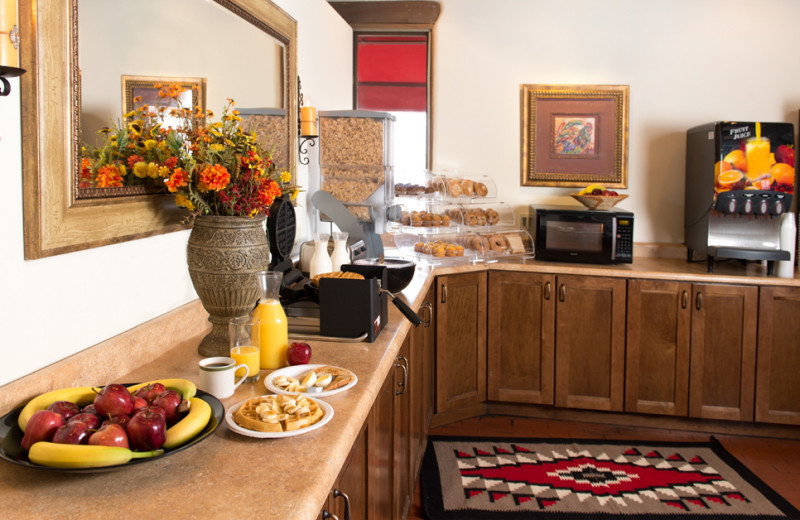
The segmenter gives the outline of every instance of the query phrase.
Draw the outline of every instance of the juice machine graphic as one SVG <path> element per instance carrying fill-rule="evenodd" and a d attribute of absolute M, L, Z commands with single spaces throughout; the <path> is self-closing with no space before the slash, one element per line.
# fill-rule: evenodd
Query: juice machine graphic
<path fill-rule="evenodd" d="M 790 260 L 790 252 L 781 249 L 780 238 L 781 215 L 790 210 L 794 188 L 795 156 L 793 124 L 789 123 L 725 122 L 710 123 L 692 128 L 687 133 L 684 224 L 686 244 L 690 263 L 695 252 L 707 256 L 708 272 L 712 272 L 715 258 L 728 258 L 746 260 L 767 261 L 768 274 L 772 275 L 775 261 Z"/>

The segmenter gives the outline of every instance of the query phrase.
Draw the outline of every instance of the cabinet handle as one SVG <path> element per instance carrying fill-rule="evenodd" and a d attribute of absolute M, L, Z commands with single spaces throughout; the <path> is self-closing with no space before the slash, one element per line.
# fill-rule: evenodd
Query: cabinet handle
<path fill-rule="evenodd" d="M 339 519 L 335 514 L 331 513 L 326 510 L 322 510 L 322 517 L 324 520 L 331 519 L 335 520 L 339 520 Z"/>
<path fill-rule="evenodd" d="M 447 286 L 443 284 L 441 286 L 441 303 L 446 303 L 447 295 Z"/>
<path fill-rule="evenodd" d="M 335 488 L 334 487 L 333 493 L 334 499 L 339 497 L 343 497 L 345 501 L 345 511 L 344 516 L 345 520 L 350 520 L 351 516 L 350 512 L 351 508 L 349 499 L 348 495 Z"/>
<path fill-rule="evenodd" d="M 564 302 L 565 300 L 566 295 L 566 291 L 565 284 L 561 284 L 559 290 L 559 301 Z"/>
<path fill-rule="evenodd" d="M 702 293 L 698 292 L 696 296 L 696 299 L 695 306 L 698 311 L 702 309 Z"/>
<path fill-rule="evenodd" d="M 681 300 L 681 307 L 682 309 L 686 309 L 688 304 L 688 298 L 687 291 L 683 290 L 685 291 L 682 291 Z"/>
<path fill-rule="evenodd" d="M 409 373 L 408 364 L 408 359 L 401 355 L 397 359 L 401 362 L 395 364 L 395 368 L 401 368 L 403 371 L 403 379 L 397 383 L 398 388 L 395 393 L 398 395 L 404 394 L 408 379 L 408 371 Z"/>
<path fill-rule="evenodd" d="M 544 299 L 548 301 L 550 300 L 551 296 L 551 284 L 549 281 L 545 283 L 544 290 Z"/>
<path fill-rule="evenodd" d="M 426 328 L 430 327 L 432 320 L 433 309 L 433 305 L 429 302 L 425 302 L 423 305 L 423 316 L 427 316 L 423 322 L 423 327 Z"/>

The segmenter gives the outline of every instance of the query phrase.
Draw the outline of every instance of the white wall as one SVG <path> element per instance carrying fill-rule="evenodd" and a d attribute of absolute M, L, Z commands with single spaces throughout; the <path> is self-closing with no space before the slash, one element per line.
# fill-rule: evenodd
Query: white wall
<path fill-rule="evenodd" d="M 19 80 L 11 79 L 12 94 L 0 99 L 0 168 L 5 196 L 0 207 L 3 242 L 0 253 L 0 328 L 4 331 L 0 344 L 0 386 L 134 327 L 197 298 L 186 269 L 185 250 L 189 232 L 185 231 L 33 261 L 23 261 L 23 238 Z M 299 22 L 299 64 L 305 92 L 314 93 L 314 102 L 321 109 L 339 109 L 351 105 L 351 30 L 324 0 L 281 0 L 278 4 Z M 307 186 L 307 175 L 299 180 Z"/>
<path fill-rule="evenodd" d="M 569 188 L 520 187 L 520 112 L 519 89 L 521 84 L 630 84 L 630 143 L 627 200 L 621 205 L 636 212 L 635 242 L 682 243 L 685 133 L 689 127 L 717 120 L 797 122 L 800 105 L 800 68 L 796 66 L 796 22 L 800 17 L 800 2 L 793 0 L 766 0 L 755 4 L 748 0 L 671 0 L 654 2 L 637 0 L 573 0 L 565 3 L 546 0 L 441 0 L 442 10 L 434 31 L 434 167 L 491 175 L 498 184 L 499 197 L 519 210 L 534 202 L 573 203 Z"/>

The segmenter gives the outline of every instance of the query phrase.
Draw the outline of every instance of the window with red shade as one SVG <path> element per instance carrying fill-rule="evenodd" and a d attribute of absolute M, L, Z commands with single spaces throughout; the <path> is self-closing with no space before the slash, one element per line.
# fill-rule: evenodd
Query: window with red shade
<path fill-rule="evenodd" d="M 397 34 L 356 34 L 356 52 L 357 74 L 356 97 L 358 109 L 393 111 L 427 111 L 428 55 L 428 34 L 401 33 Z"/>

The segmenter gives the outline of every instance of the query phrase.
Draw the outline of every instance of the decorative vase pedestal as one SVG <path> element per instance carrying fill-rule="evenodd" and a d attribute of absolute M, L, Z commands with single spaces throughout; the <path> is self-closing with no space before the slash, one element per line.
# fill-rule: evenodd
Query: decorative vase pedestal
<path fill-rule="evenodd" d="M 260 297 L 255 273 L 269 269 L 269 247 L 264 226 L 266 217 L 198 216 L 195 221 L 187 246 L 187 262 L 192 282 L 204 308 L 208 313 L 212 329 L 200 343 L 197 351 L 204 356 L 229 356 L 228 326 L 230 322 L 244 323 Z"/>

